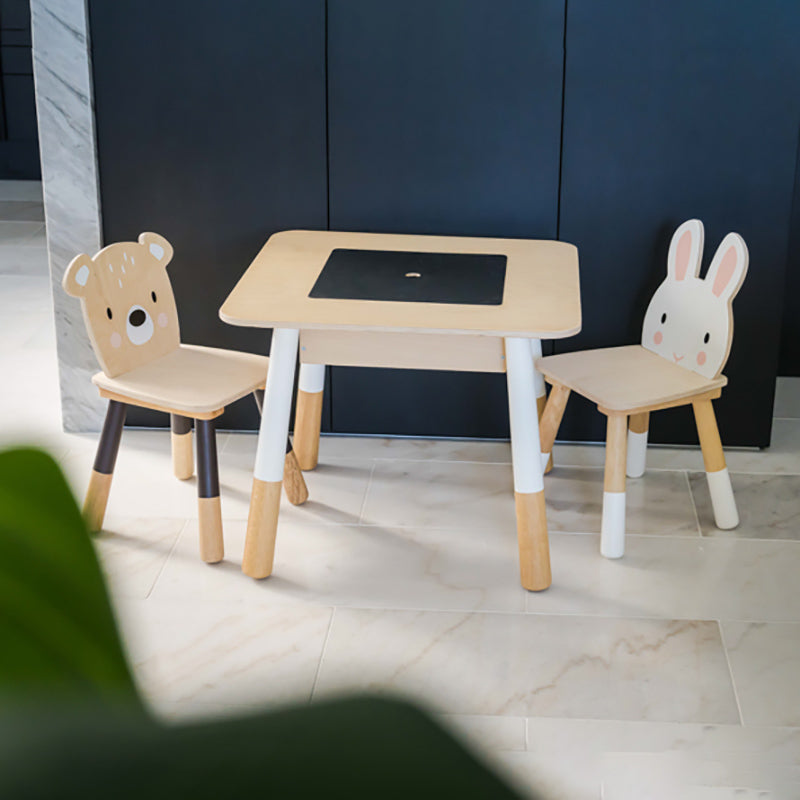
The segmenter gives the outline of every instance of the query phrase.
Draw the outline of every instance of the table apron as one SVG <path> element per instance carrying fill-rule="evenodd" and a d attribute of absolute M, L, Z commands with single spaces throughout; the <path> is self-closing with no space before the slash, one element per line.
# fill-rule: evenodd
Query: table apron
<path fill-rule="evenodd" d="M 350 366 L 478 372 L 506 372 L 504 339 L 493 336 L 330 330 L 303 330 L 300 335 L 300 363 Z"/>

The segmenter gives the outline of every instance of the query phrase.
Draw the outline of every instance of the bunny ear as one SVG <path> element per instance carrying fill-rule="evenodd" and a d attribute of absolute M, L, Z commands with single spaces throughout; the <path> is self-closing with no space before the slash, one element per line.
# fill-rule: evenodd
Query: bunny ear
<path fill-rule="evenodd" d="M 702 222 L 696 219 L 691 219 L 679 226 L 673 235 L 670 245 L 668 256 L 668 277 L 676 281 L 682 281 L 689 277 L 697 277 L 700 267 L 704 241 L 704 228 Z"/>
<path fill-rule="evenodd" d="M 743 281 L 747 271 L 749 260 L 748 250 L 742 237 L 735 233 L 728 233 L 721 243 L 715 254 L 705 279 L 711 286 L 713 294 L 730 303 L 737 293 Z"/>

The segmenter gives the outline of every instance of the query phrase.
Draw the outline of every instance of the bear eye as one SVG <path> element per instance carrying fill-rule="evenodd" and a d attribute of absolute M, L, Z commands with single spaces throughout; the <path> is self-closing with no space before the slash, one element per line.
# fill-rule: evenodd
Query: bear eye
<path fill-rule="evenodd" d="M 151 292 L 151 296 L 153 303 L 157 302 L 157 297 L 155 292 L 153 291 Z"/>
<path fill-rule="evenodd" d="M 662 313 L 661 318 L 661 324 L 663 324 L 665 323 L 667 318 L 667 314 L 666 313 Z"/>
<path fill-rule="evenodd" d="M 110 321 L 113 317 L 112 311 L 111 311 L 110 307 L 107 307 L 106 312 L 108 318 Z"/>
<path fill-rule="evenodd" d="M 706 332 L 703 340 L 706 345 L 709 342 L 710 338 L 710 333 L 708 332 Z"/>

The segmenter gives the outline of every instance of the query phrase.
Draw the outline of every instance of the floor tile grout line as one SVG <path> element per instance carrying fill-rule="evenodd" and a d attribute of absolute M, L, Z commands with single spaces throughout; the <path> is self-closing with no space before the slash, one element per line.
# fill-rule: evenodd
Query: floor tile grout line
<path fill-rule="evenodd" d="M 737 711 L 739 715 L 740 725 L 745 727 L 741 703 L 738 692 L 735 679 L 729 652 L 724 632 L 722 621 L 717 619 L 720 636 L 728 668 L 733 692 L 737 707 Z"/>
<path fill-rule="evenodd" d="M 368 478 L 358 516 L 357 527 L 366 527 L 363 522 L 365 509 L 372 484 L 376 466 L 375 459 L 373 459 L 370 469 L 370 473 Z"/>
<path fill-rule="evenodd" d="M 689 470 L 685 470 L 684 473 L 695 520 L 697 527 L 697 531 L 700 537 L 705 538 L 709 538 L 704 536 L 702 527 L 700 523 L 699 515 L 692 489 Z"/>
<path fill-rule="evenodd" d="M 319 660 L 312 685 L 311 691 L 309 697 L 309 704 L 313 701 L 324 659 L 330 637 L 337 608 L 336 606 L 331 606 L 331 614 L 322 648 L 320 652 Z"/>
<path fill-rule="evenodd" d="M 188 518 L 184 518 L 183 523 L 173 543 L 167 556 L 161 565 L 145 596 L 144 600 L 149 600 L 169 561 L 173 555 L 177 548 L 181 538 L 186 530 L 190 520 Z"/>
<path fill-rule="evenodd" d="M 540 617 L 550 617 L 557 618 L 574 617 L 586 620 L 611 620 L 625 622 L 660 622 L 713 623 L 721 627 L 721 623 L 733 623 L 800 626 L 800 621 L 727 618 L 719 618 L 712 616 L 674 616 L 640 615 L 621 616 L 617 614 L 589 614 L 585 612 L 561 612 L 554 610 L 526 612 L 503 609 L 432 608 L 419 606 L 398 607 L 394 606 L 377 606 L 368 604 L 350 605 L 342 604 L 335 606 L 323 603 L 317 608 L 334 608 L 340 611 L 366 611 L 370 612 L 423 613 L 495 616 L 504 616 L 517 618 Z M 783 726 L 788 727 L 800 727 L 800 726 Z"/>

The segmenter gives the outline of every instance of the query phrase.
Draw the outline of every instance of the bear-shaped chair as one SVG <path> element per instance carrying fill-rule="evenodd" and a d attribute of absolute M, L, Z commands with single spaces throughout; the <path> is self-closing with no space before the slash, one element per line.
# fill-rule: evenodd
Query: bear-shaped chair
<path fill-rule="evenodd" d="M 197 445 L 198 498 L 201 559 L 210 563 L 222 560 L 224 553 L 214 420 L 223 413 L 226 406 L 252 392 L 260 406 L 269 358 L 251 354 L 181 343 L 176 305 L 166 268 L 174 252 L 166 238 L 154 233 L 142 233 L 136 242 L 114 243 L 100 250 L 94 257 L 82 253 L 73 259 L 62 278 L 65 292 L 80 299 L 88 335 L 102 370 L 92 380 L 109 404 L 84 504 L 84 514 L 92 531 L 102 528 L 127 407 L 133 405 L 170 413 L 173 471 L 180 480 L 193 476 L 192 418 L 195 422 Z M 290 502 L 301 504 L 309 495 L 290 445 L 288 444 L 284 485 Z"/>
<path fill-rule="evenodd" d="M 541 421 L 542 462 L 549 458 L 570 392 L 574 391 L 592 401 L 607 418 L 607 435 L 603 506 L 601 526 L 601 554 L 612 559 L 624 555 L 626 478 L 644 475 L 650 412 L 689 404 L 693 406 L 716 523 L 723 530 L 737 527 L 739 520 L 712 404 L 728 381 L 721 373 L 730 352 L 733 330 L 732 302 L 744 279 L 748 265 L 748 251 L 742 238 L 736 232 L 725 235 L 703 280 L 699 277 L 704 237 L 703 223 L 693 218 L 679 226 L 672 238 L 668 254 L 667 276 L 652 298 L 645 315 L 641 344 L 560 354 L 537 360 L 536 365 L 552 388 Z"/>

